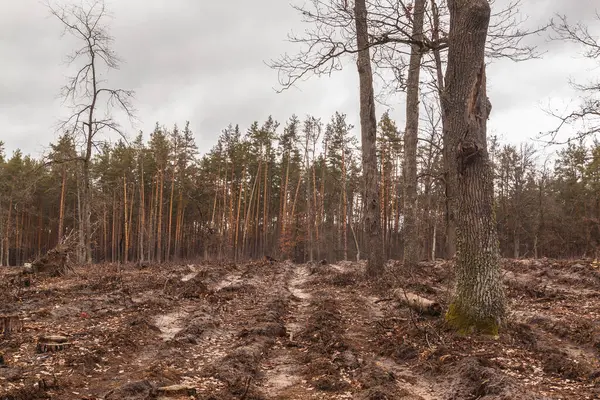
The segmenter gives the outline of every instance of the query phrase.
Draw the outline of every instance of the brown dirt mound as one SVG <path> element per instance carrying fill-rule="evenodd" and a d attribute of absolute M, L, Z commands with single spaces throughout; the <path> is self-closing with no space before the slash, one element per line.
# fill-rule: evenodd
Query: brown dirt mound
<path fill-rule="evenodd" d="M 517 381 L 498 370 L 490 366 L 490 362 L 482 358 L 468 357 L 460 361 L 457 366 L 457 371 L 452 381 L 452 391 L 449 400 L 481 399 L 490 400 L 512 400 L 516 399 L 525 400 L 534 400 L 534 397 L 519 387 Z"/>
<path fill-rule="evenodd" d="M 103 399 L 107 400 L 150 400 L 156 398 L 156 388 L 147 380 L 127 383 L 108 392 Z"/>
<path fill-rule="evenodd" d="M 363 281 L 363 277 L 361 273 L 357 271 L 351 271 L 343 272 L 333 271 L 330 277 L 324 278 L 322 282 L 329 285 L 339 287 L 356 286 L 359 282 Z"/>
<path fill-rule="evenodd" d="M 180 279 L 174 278 L 169 278 L 165 284 L 165 288 L 164 292 L 168 295 L 186 299 L 199 298 L 210 293 L 210 291 L 204 281 L 204 278 L 199 275 L 196 275 L 189 279 L 184 281 Z"/>
<path fill-rule="evenodd" d="M 268 346 L 265 340 L 261 340 L 247 345 L 240 346 L 227 355 L 219 364 L 207 372 L 209 376 L 213 376 L 226 383 L 226 392 L 220 391 L 211 395 L 218 395 L 218 398 L 231 398 L 227 396 L 235 396 L 232 398 L 241 398 L 260 400 L 264 398 L 250 385 L 258 373 L 258 367 L 264 352 Z"/>
<path fill-rule="evenodd" d="M 564 351 L 555 347 L 548 347 L 550 346 L 540 348 L 541 358 L 543 371 L 547 373 L 554 374 L 566 379 L 577 380 L 586 380 L 592 372 L 592 369 L 590 365 L 582 360 L 575 361 Z"/>
<path fill-rule="evenodd" d="M 304 329 L 300 333 L 299 338 L 310 343 L 313 349 L 317 349 L 324 354 L 330 354 L 336 351 L 343 351 L 346 347 L 341 338 L 342 320 L 336 301 L 332 297 L 322 294 L 316 296 L 311 305 L 314 311 L 311 314 Z"/>

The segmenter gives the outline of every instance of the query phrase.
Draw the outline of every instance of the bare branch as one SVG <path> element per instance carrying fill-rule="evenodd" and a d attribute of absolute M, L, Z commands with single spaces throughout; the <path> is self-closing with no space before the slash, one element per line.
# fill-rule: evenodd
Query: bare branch
<path fill-rule="evenodd" d="M 304 4 L 291 6 L 302 16 L 302 21 L 311 27 L 300 34 L 290 34 L 287 39 L 301 48 L 293 56 L 287 53 L 265 64 L 278 71 L 279 88 L 277 92 L 284 91 L 313 76 L 327 76 L 342 69 L 347 58 L 353 58 L 358 51 L 355 38 L 354 17 L 351 5 L 346 1 L 324 0 L 307 0 Z M 375 68 L 375 75 L 383 84 L 383 93 L 392 94 L 404 89 L 404 76 L 406 72 L 405 55 L 409 55 L 411 46 L 417 45 L 424 54 L 447 49 L 448 43 L 447 36 L 449 17 L 445 1 L 435 2 L 426 10 L 425 34 L 423 40 L 415 40 L 412 36 L 412 5 L 396 0 L 369 0 L 367 4 L 369 19 L 369 46 L 372 50 L 372 61 Z M 540 33 L 547 29 L 547 25 L 531 30 L 522 29 L 522 25 L 527 20 L 520 17 L 519 10 L 522 0 L 513 0 L 506 7 L 495 12 L 492 17 L 486 55 L 491 58 L 507 58 L 517 62 L 541 56 L 535 47 L 524 42 L 526 38 Z M 423 68 L 433 68 L 436 63 L 424 58 Z"/>
<path fill-rule="evenodd" d="M 542 132 L 538 135 L 538 139 L 542 139 L 548 144 L 566 144 L 574 141 L 578 141 L 595 135 L 600 132 L 600 82 L 593 82 L 582 84 L 570 81 L 571 86 L 581 93 L 580 104 L 573 110 L 562 114 L 549 110 L 544 111 L 558 120 L 558 124 L 556 128 L 548 132 Z M 550 39 L 579 45 L 583 50 L 583 55 L 587 58 L 600 61 L 600 39 L 592 34 L 587 26 L 580 22 L 574 24 L 570 23 L 565 15 L 557 15 L 552 24 L 553 34 Z M 563 141 L 558 141 L 557 136 L 565 126 L 573 126 L 577 124 L 581 124 L 574 136 Z M 600 23 L 600 14 L 596 11 L 596 19 Z"/>

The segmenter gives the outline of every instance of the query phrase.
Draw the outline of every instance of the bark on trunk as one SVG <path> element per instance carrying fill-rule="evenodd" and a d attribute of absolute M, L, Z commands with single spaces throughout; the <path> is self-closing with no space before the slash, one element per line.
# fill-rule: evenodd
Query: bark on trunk
<path fill-rule="evenodd" d="M 63 165 L 62 175 L 61 188 L 60 200 L 59 211 L 59 220 L 57 238 L 57 242 L 61 241 L 64 229 L 64 215 L 65 203 L 66 183 L 67 171 L 65 166 Z"/>
<path fill-rule="evenodd" d="M 443 142 L 443 162 L 444 168 L 445 198 L 445 259 L 452 259 L 456 252 L 456 222 L 455 218 L 456 202 L 456 169 L 454 161 L 450 154 L 450 142 L 444 129 Z M 443 73 L 443 68 L 441 56 L 439 48 L 433 51 L 436 67 L 437 82 L 440 100 L 444 97 L 445 85 Z M 433 20 L 432 37 L 433 42 L 440 40 L 440 26 L 439 9 L 435 0 L 431 0 L 431 4 Z M 442 112 L 442 125 L 446 127 L 446 115 Z"/>
<path fill-rule="evenodd" d="M 404 144 L 405 155 L 404 162 L 404 210 L 405 218 L 404 241 L 404 265 L 415 266 L 419 260 L 419 242 L 416 229 L 417 209 L 416 205 L 417 197 L 417 151 L 419 116 L 419 82 L 422 53 L 420 45 L 412 44 L 407 82 L 406 125 Z M 425 8 L 425 0 L 415 0 L 412 37 L 416 41 L 423 41 L 423 23 Z"/>
<path fill-rule="evenodd" d="M 493 177 L 487 149 L 486 132 L 486 122 L 492 107 L 486 95 L 485 63 L 484 54 L 487 32 L 491 12 L 488 0 L 454 0 L 448 2 L 450 17 L 449 48 L 445 91 L 442 103 L 446 119 L 445 134 L 449 139 L 451 159 L 456 160 L 457 184 L 457 227 L 456 292 L 446 317 L 451 326 L 463 332 L 474 330 L 496 334 L 505 314 L 505 300 L 500 276 L 498 243 L 493 208 Z"/>
<path fill-rule="evenodd" d="M 358 54 L 357 62 L 360 90 L 360 108 L 362 160 L 364 185 L 364 225 L 368 246 L 367 276 L 379 276 L 384 270 L 384 255 L 381 250 L 383 245 L 381 234 L 379 196 L 379 186 L 377 172 L 376 137 L 377 124 L 375 110 L 372 72 L 368 39 L 367 11 L 365 0 L 356 0 L 354 8 L 356 24 Z"/>

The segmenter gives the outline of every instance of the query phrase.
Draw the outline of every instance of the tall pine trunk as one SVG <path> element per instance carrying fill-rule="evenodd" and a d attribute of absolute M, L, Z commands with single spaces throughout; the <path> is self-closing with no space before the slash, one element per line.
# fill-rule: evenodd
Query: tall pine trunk
<path fill-rule="evenodd" d="M 363 174 L 364 186 L 363 200 L 365 209 L 364 214 L 364 227 L 366 232 L 368 252 L 367 275 L 372 277 L 382 274 L 384 269 L 384 256 L 381 250 L 383 245 L 381 235 L 379 197 L 379 186 L 377 176 L 376 136 L 377 126 L 375 111 L 372 68 L 370 58 L 366 0 L 356 0 L 355 5 L 355 13 L 358 54 L 357 65 L 360 88 L 360 112 Z"/>
<path fill-rule="evenodd" d="M 420 45 L 412 44 L 407 82 L 406 125 L 404 140 L 404 224 L 404 265 L 414 266 L 419 260 L 419 239 L 417 235 L 417 209 L 416 205 L 417 199 L 417 152 L 419 117 L 419 81 L 421 65 L 422 51 Z M 412 37 L 416 41 L 423 41 L 423 24 L 425 9 L 425 0 L 415 0 Z"/>
<path fill-rule="evenodd" d="M 62 238 L 64 229 L 64 217 L 65 201 L 66 185 L 66 181 L 67 173 L 66 166 L 63 165 L 61 185 L 61 190 L 59 210 L 59 219 L 57 237 L 58 242 L 60 242 Z"/>
<path fill-rule="evenodd" d="M 346 148 L 342 147 L 342 222 L 343 244 L 343 256 L 345 261 L 349 260 L 348 259 L 348 255 L 347 224 L 348 219 L 347 212 L 347 179 L 346 162 L 345 149 Z"/>
<path fill-rule="evenodd" d="M 128 262 L 129 237 L 128 235 L 129 229 L 128 209 L 127 194 L 127 181 L 125 173 L 123 179 L 123 190 L 124 208 L 123 206 L 124 214 L 124 231 L 123 244 L 124 242 L 123 251 L 123 257 L 122 259 L 124 263 Z"/>
<path fill-rule="evenodd" d="M 281 199 L 282 203 L 281 220 L 281 229 L 279 237 L 279 246 L 281 254 L 284 256 L 283 245 L 287 240 L 286 234 L 287 224 L 287 197 L 289 177 L 290 163 L 290 152 L 287 153 L 287 158 L 285 178 Z"/>
<path fill-rule="evenodd" d="M 144 177 L 143 179 L 144 173 L 143 162 L 141 163 L 140 182 L 140 187 L 139 192 L 140 192 L 139 225 L 138 239 L 139 243 L 139 261 L 140 263 L 144 261 L 144 244 L 146 228 L 145 223 L 145 201 L 144 190 L 145 192 Z"/>
<path fill-rule="evenodd" d="M 173 214 L 174 197 L 175 187 L 175 171 L 173 168 L 171 183 L 169 206 L 168 234 L 167 245 L 165 260 L 169 260 L 171 256 L 171 246 Z"/>
<path fill-rule="evenodd" d="M 491 12 L 488 0 L 454 0 L 449 2 L 450 20 L 448 63 L 446 74 L 446 87 L 443 99 L 443 111 L 446 115 L 445 134 L 450 140 L 451 158 L 456 159 L 457 173 L 457 230 L 456 291 L 446 317 L 450 325 L 463 332 L 474 330 L 496 334 L 505 316 L 505 300 L 500 273 L 498 239 L 496 231 L 493 198 L 493 179 L 486 138 L 487 121 L 491 108 L 486 92 L 485 63 L 484 55 L 487 32 Z"/>
<path fill-rule="evenodd" d="M 159 181 L 157 191 L 158 214 L 157 217 L 157 237 L 156 244 L 157 242 L 156 259 L 157 262 L 161 262 L 163 258 L 162 253 L 162 231 L 163 209 L 163 200 L 164 178 L 164 169 L 161 169 L 159 176 Z"/>

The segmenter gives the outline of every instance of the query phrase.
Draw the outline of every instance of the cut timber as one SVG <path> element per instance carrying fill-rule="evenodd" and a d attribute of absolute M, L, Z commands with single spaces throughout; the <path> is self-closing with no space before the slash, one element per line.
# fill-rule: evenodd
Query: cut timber
<path fill-rule="evenodd" d="M 192 396 L 196 395 L 196 389 L 185 385 L 173 385 L 169 386 L 161 387 L 157 390 L 158 395 L 167 398 L 182 396 Z"/>
<path fill-rule="evenodd" d="M 16 332 L 21 332 L 23 328 L 23 323 L 18 315 L 0 315 L 0 332 L 6 337 L 10 336 L 11 333 Z"/>
<path fill-rule="evenodd" d="M 426 314 L 435 316 L 440 315 L 442 310 L 440 304 L 431 300 L 425 298 L 413 293 L 405 291 L 401 289 L 396 289 L 394 292 L 394 297 L 403 304 L 419 312 Z"/>
<path fill-rule="evenodd" d="M 46 335 L 38 338 L 38 342 L 36 347 L 37 353 L 54 352 L 59 351 L 64 349 L 72 345 L 68 341 L 67 337 L 56 335 Z"/>

